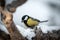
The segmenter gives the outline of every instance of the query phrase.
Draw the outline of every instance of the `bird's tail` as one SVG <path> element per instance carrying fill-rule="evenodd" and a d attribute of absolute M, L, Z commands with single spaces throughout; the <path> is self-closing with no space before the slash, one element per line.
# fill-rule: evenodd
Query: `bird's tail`
<path fill-rule="evenodd" d="M 49 21 L 47 20 L 43 21 L 40 21 L 40 23 L 47 22 Z"/>

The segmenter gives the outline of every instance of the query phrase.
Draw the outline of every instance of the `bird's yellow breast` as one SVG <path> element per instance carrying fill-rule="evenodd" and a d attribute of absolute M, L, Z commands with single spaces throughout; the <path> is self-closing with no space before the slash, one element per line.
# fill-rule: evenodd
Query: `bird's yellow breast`
<path fill-rule="evenodd" d="M 37 21 L 30 18 L 27 20 L 27 24 L 30 26 L 34 26 L 38 25 L 38 22 Z"/>

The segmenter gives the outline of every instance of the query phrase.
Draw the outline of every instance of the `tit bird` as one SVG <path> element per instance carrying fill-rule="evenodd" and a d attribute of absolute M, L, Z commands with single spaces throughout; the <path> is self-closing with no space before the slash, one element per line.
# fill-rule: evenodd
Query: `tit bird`
<path fill-rule="evenodd" d="M 49 20 L 41 21 L 37 19 L 35 19 L 27 15 L 25 15 L 22 17 L 22 21 L 27 27 L 32 28 L 32 29 L 40 23 L 47 22 Z"/>

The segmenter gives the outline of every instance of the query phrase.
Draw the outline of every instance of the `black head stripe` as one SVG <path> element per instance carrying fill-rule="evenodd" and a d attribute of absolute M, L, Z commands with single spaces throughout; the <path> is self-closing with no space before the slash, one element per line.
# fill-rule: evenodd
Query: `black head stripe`
<path fill-rule="evenodd" d="M 22 17 L 22 20 L 24 20 L 26 16 L 27 16 L 29 15 L 25 15 Z"/>

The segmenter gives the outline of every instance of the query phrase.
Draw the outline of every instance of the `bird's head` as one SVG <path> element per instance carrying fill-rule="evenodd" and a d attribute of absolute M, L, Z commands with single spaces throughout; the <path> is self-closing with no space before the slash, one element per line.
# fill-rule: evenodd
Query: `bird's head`
<path fill-rule="evenodd" d="M 24 15 L 22 18 L 22 22 L 27 21 L 29 17 L 28 15 Z"/>

